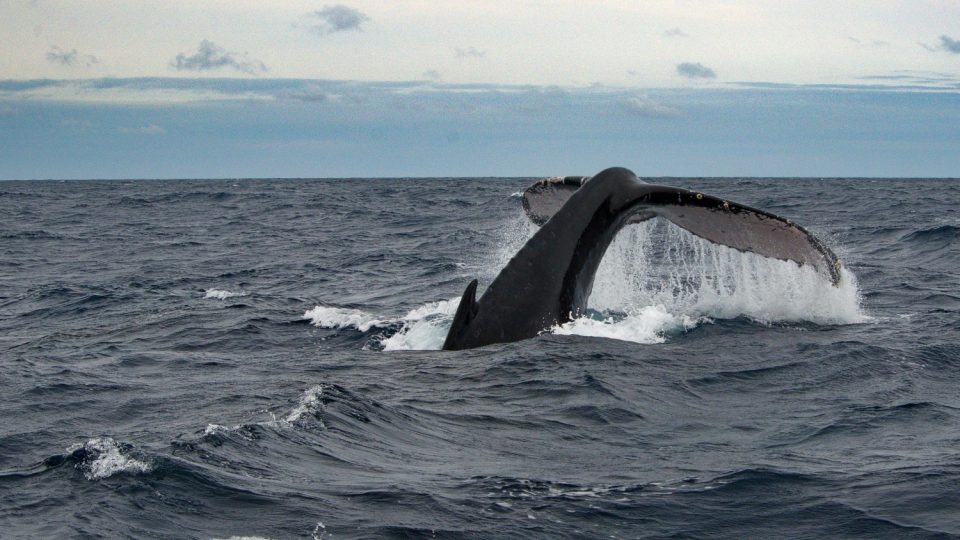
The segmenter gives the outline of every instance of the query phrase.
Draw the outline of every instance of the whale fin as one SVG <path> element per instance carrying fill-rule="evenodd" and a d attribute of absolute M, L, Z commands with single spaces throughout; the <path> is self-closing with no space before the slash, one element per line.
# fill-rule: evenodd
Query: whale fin
<path fill-rule="evenodd" d="M 591 178 L 582 176 L 567 176 L 565 177 L 551 177 L 539 181 L 524 191 L 522 198 L 522 205 L 528 217 L 534 224 L 541 226 L 553 216 L 579 188 Z M 626 224 L 633 224 L 642 222 L 654 217 L 652 214 L 632 214 Z"/>
<path fill-rule="evenodd" d="M 664 186 L 649 185 L 649 190 L 636 202 L 628 223 L 638 223 L 654 217 L 661 217 L 705 240 L 739 250 L 777 259 L 793 261 L 801 265 L 810 265 L 823 275 L 829 277 L 833 285 L 838 285 L 840 278 L 840 264 L 835 254 L 810 232 L 788 219 L 744 205 L 686 189 Z M 580 182 L 565 179 L 550 179 L 539 182 L 526 190 L 523 196 L 523 205 L 529 219 L 540 226 L 547 222 L 588 179 L 579 177 Z"/>
<path fill-rule="evenodd" d="M 476 298 L 476 292 L 478 285 L 478 280 L 474 279 L 468 285 L 461 299 L 443 347 L 444 350 L 453 350 L 457 348 L 455 345 L 469 324 L 476 316 L 479 310 Z"/>
<path fill-rule="evenodd" d="M 531 221 L 539 226 L 545 224 L 590 177 L 569 177 L 552 177 L 539 181 L 525 190 L 522 197 L 523 208 Z"/>
<path fill-rule="evenodd" d="M 809 231 L 787 219 L 768 212 L 694 191 L 664 186 L 652 186 L 649 198 L 644 204 L 650 212 L 669 221 L 693 234 L 710 242 L 776 259 L 793 261 L 801 265 L 810 265 L 823 275 L 829 277 L 833 285 L 838 285 L 840 278 L 840 263 L 835 254 Z"/>

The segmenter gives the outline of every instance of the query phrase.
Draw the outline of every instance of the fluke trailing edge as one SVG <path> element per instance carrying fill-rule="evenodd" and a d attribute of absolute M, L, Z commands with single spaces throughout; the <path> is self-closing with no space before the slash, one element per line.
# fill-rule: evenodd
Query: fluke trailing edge
<path fill-rule="evenodd" d="M 565 177 L 541 181 L 527 189 L 523 196 L 524 208 L 530 219 L 541 226 L 492 282 L 480 299 L 476 300 L 477 280 L 473 280 L 466 288 L 443 346 L 445 350 L 457 350 L 527 339 L 581 314 L 587 305 L 597 269 L 610 243 L 624 225 L 662 217 L 695 235 L 714 243 L 765 256 L 812 266 L 837 285 L 840 278 L 840 263 L 832 252 L 809 232 L 787 219 L 759 210 L 694 191 L 642 182 L 633 172 L 623 168 L 609 168 L 591 178 Z"/>

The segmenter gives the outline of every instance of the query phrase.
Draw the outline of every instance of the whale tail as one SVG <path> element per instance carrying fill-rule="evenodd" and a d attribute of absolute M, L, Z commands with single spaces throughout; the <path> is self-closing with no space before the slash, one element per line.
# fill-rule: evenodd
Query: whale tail
<path fill-rule="evenodd" d="M 703 239 L 739 250 L 813 266 L 836 285 L 840 278 L 840 265 L 833 253 L 805 229 L 782 217 L 695 191 L 644 183 L 631 171 L 617 166 L 600 172 L 592 178 L 576 177 L 555 178 L 537 183 L 524 193 L 523 202 L 527 215 L 541 227 L 514 256 L 487 287 L 481 298 L 476 299 L 477 281 L 472 281 L 465 291 L 444 344 L 447 351 L 527 339 L 580 315 L 586 309 L 597 270 L 608 247 L 624 225 L 661 217 Z"/>
<path fill-rule="evenodd" d="M 834 286 L 839 285 L 841 264 L 835 254 L 810 232 L 786 218 L 741 204 L 686 189 L 648 184 L 643 197 L 637 203 L 627 223 L 638 223 L 654 217 L 661 217 L 705 240 L 741 251 L 754 253 L 764 256 L 811 266 L 823 275 L 828 277 Z M 556 177 L 537 182 L 523 193 L 523 207 L 530 220 L 538 225 L 544 225 L 590 177 Z"/>

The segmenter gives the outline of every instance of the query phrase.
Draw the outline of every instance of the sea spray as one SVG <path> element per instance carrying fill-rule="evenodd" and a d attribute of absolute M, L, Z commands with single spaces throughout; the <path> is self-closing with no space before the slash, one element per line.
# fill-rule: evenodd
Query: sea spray
<path fill-rule="evenodd" d="M 844 268 L 839 286 L 833 286 L 811 267 L 764 257 L 711 243 L 660 219 L 655 220 L 626 227 L 612 243 L 598 270 L 589 306 L 597 311 L 634 314 L 648 306 L 663 306 L 666 312 L 679 316 L 726 319 L 744 316 L 764 323 L 805 321 L 820 324 L 851 324 L 868 320 L 860 306 L 860 295 L 855 276 Z"/>

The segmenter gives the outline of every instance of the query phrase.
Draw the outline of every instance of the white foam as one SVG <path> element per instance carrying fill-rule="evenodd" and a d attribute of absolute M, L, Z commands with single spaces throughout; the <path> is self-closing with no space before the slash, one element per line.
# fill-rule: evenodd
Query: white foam
<path fill-rule="evenodd" d="M 323 393 L 323 389 L 322 385 L 317 385 L 308 389 L 302 394 L 296 407 L 290 411 L 283 421 L 289 423 L 294 423 L 298 421 L 306 415 L 312 415 L 317 413 L 322 406 L 321 397 Z"/>
<path fill-rule="evenodd" d="M 373 315 L 357 309 L 335 307 L 329 306 L 317 306 L 303 314 L 303 318 L 310 319 L 313 325 L 325 328 L 345 328 L 354 327 L 363 333 L 374 327 L 385 326 L 391 322 L 387 320 L 382 320 Z"/>
<path fill-rule="evenodd" d="M 428 303 L 423 306 L 414 309 L 408 312 L 401 320 L 409 322 L 418 321 L 436 315 L 455 315 L 458 306 L 460 301 L 460 297 L 456 297 L 444 300 Z"/>
<path fill-rule="evenodd" d="M 317 306 L 305 312 L 303 317 L 311 320 L 312 324 L 325 328 L 354 328 L 362 332 L 367 332 L 373 328 L 400 325 L 400 330 L 388 337 L 381 338 L 380 344 L 386 350 L 435 350 L 440 349 L 459 302 L 459 298 L 431 302 L 411 310 L 402 317 L 382 317 L 356 309 L 327 306 Z"/>
<path fill-rule="evenodd" d="M 85 443 L 74 445 L 67 449 L 67 453 L 72 453 L 82 448 L 86 451 L 87 455 L 93 457 L 93 462 L 86 458 L 78 467 L 84 472 L 84 476 L 89 480 L 101 480 L 121 472 L 133 474 L 145 473 L 150 471 L 149 465 L 123 454 L 119 445 L 110 437 L 91 439 Z"/>
<path fill-rule="evenodd" d="M 317 415 L 323 409 L 323 403 L 321 399 L 324 390 L 323 385 L 315 385 L 305 390 L 301 395 L 296 406 L 289 411 L 286 415 L 278 418 L 271 410 L 263 410 L 259 412 L 270 416 L 271 420 L 256 422 L 252 425 L 267 427 L 275 429 L 283 429 L 292 428 L 302 420 L 308 417 Z M 236 424 L 231 427 L 214 423 L 209 423 L 204 430 L 204 436 L 238 433 L 245 438 L 250 439 L 249 435 L 244 433 L 249 425 Z M 316 418 L 321 427 L 325 427 L 322 419 Z"/>
<path fill-rule="evenodd" d="M 207 426 L 204 431 L 204 436 L 233 432 L 238 430 L 243 426 L 239 425 L 235 425 L 232 427 L 228 427 L 223 425 L 210 423 Z"/>
<path fill-rule="evenodd" d="M 382 340 L 383 350 L 439 350 L 442 346 L 461 298 L 450 298 L 452 299 L 430 303 L 410 311 L 402 320 L 403 326 L 399 332 Z"/>
<path fill-rule="evenodd" d="M 247 296 L 247 293 L 242 291 L 240 292 L 234 292 L 226 290 L 216 289 L 206 289 L 204 299 L 211 299 L 224 300 L 228 298 L 235 297 L 240 297 Z"/>
<path fill-rule="evenodd" d="M 648 344 L 664 342 L 668 333 L 692 329 L 699 324 L 710 320 L 703 317 L 693 318 L 686 315 L 676 315 L 669 313 L 663 305 L 646 306 L 624 317 L 608 317 L 602 320 L 585 317 L 578 318 L 565 324 L 553 328 L 551 332 L 562 335 L 576 335 L 607 338 Z"/>

